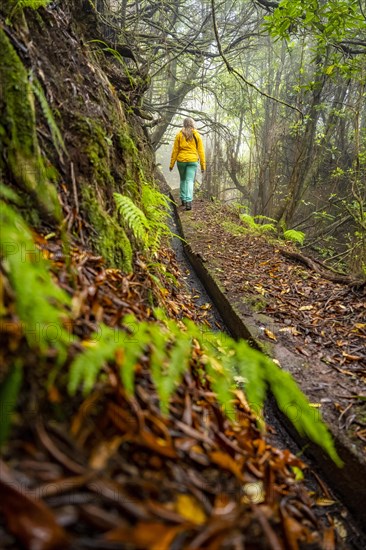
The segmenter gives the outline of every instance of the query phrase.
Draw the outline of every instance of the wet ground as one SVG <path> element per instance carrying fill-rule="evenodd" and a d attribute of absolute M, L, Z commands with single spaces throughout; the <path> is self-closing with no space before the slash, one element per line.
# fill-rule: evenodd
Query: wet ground
<path fill-rule="evenodd" d="M 322 475 L 315 462 L 304 459 L 309 468 L 307 479 L 308 490 L 319 495 L 319 507 L 318 512 L 321 517 L 331 517 L 338 532 L 348 548 L 354 550 L 366 550 L 366 534 L 362 532 L 358 523 L 343 503 L 337 492 L 336 488 L 332 488 L 322 479 Z M 170 228 L 178 237 L 173 238 L 172 245 L 181 268 L 188 288 L 194 297 L 198 306 L 206 308 L 208 312 L 208 318 L 213 328 L 230 333 L 221 316 L 191 264 L 185 252 L 185 248 L 180 227 L 179 208 L 172 206 L 170 222 Z M 294 454 L 303 458 L 303 451 L 286 429 L 280 419 L 274 401 L 270 398 L 267 402 L 265 410 L 265 418 L 268 425 L 268 441 L 273 445 L 281 449 L 288 449 Z M 165 192 L 170 194 L 170 189 L 164 188 Z"/>

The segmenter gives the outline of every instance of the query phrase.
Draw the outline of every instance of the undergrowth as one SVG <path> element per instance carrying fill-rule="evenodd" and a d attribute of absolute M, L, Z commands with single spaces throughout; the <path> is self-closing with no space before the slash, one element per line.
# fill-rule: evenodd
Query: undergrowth
<path fill-rule="evenodd" d="M 154 187 L 146 183 L 142 183 L 140 198 L 134 200 L 128 196 L 114 193 L 115 201 L 123 223 L 130 229 L 136 241 L 147 251 L 153 254 L 158 251 L 161 243 L 164 238 L 171 238 L 173 235 L 167 224 L 167 220 L 169 204 L 169 199 Z M 140 206 L 136 203 L 138 199 L 140 203 Z"/>
<path fill-rule="evenodd" d="M 241 223 L 239 224 L 226 220 L 222 222 L 222 225 L 230 234 L 237 235 L 249 233 L 260 235 L 271 233 L 272 234 L 277 234 L 279 238 L 296 244 L 303 245 L 305 238 L 305 234 L 301 231 L 292 229 L 284 230 L 278 235 L 279 228 L 276 220 L 263 215 L 259 215 L 253 216 L 247 213 L 240 213 L 243 208 L 240 204 L 235 203 L 231 206 L 239 217 Z"/>
<path fill-rule="evenodd" d="M 112 362 L 118 367 L 121 379 L 128 393 L 132 396 L 134 389 L 135 366 L 148 355 L 152 380 L 156 388 L 163 414 L 168 414 L 170 399 L 182 379 L 183 375 L 196 360 L 193 349 L 198 345 L 200 352 L 199 356 L 205 370 L 207 378 L 225 414 L 234 422 L 236 417 L 233 399 L 238 377 L 244 381 L 244 390 L 250 407 L 260 415 L 268 389 L 272 392 L 280 409 L 291 421 L 301 435 L 306 436 L 324 449 L 337 464 L 342 465 L 326 427 L 319 418 L 314 418 L 314 410 L 289 373 L 282 370 L 270 359 L 261 353 L 253 349 L 243 340 L 236 341 L 221 333 L 203 331 L 201 327 L 189 320 L 184 320 L 184 329 L 173 320 L 166 318 L 160 310 L 154 312 L 158 318 L 158 322 L 139 322 L 131 315 L 125 317 L 123 323 L 126 327 L 126 332 L 113 330 L 104 326 L 87 341 L 83 343 L 85 351 L 75 358 L 71 366 L 68 389 L 73 396 L 80 386 L 86 395 L 93 389 L 107 362 Z"/>
<path fill-rule="evenodd" d="M 68 376 L 68 392 L 74 396 L 81 388 L 85 395 L 92 390 L 97 382 L 103 380 L 103 374 L 112 364 L 118 369 L 122 383 L 130 395 L 134 393 L 136 365 L 148 361 L 151 377 L 157 391 L 163 413 L 168 414 L 170 399 L 180 383 L 185 372 L 192 367 L 201 367 L 225 414 L 235 423 L 234 392 L 237 388 L 236 381 L 239 376 L 244 383 L 244 390 L 251 407 L 260 413 L 268 389 L 273 393 L 280 409 L 287 415 L 300 433 L 308 437 L 324 449 L 337 464 L 342 464 L 334 448 L 331 437 L 322 421 L 314 418 L 314 411 L 290 375 L 282 370 L 263 354 L 253 349 L 244 341 L 236 341 L 224 334 L 210 332 L 189 320 L 180 323 L 168 318 L 163 310 L 155 310 L 156 322 L 138 321 L 132 314 L 123 319 L 124 330 L 113 329 L 101 324 L 98 332 L 81 342 L 73 335 L 72 341 L 66 327 L 67 319 L 71 323 L 69 307 L 70 298 L 52 279 L 49 262 L 44 259 L 33 241 L 30 230 L 12 206 L 2 200 L 0 221 L 1 237 L 1 267 L 13 287 L 16 312 L 20 320 L 23 333 L 30 347 L 43 356 L 52 348 L 57 351 L 56 370 L 65 365 L 70 347 L 75 344 L 83 350 L 72 360 Z M 159 214 L 153 212 L 154 202 L 163 200 L 154 191 L 150 211 L 144 213 L 124 197 L 117 199 L 130 227 L 143 242 L 156 247 L 156 235 L 149 236 L 147 232 L 149 227 L 159 231 L 162 222 Z M 6 401 L 13 400 L 20 387 L 20 365 L 10 371 L 0 386 L 0 396 Z M 57 328 L 57 339 L 53 331 L 41 330 L 37 341 L 32 337 L 37 326 Z M 0 418 L 0 435 L 7 433 L 9 418 Z M 11 199 L 8 189 L 5 196 Z"/>

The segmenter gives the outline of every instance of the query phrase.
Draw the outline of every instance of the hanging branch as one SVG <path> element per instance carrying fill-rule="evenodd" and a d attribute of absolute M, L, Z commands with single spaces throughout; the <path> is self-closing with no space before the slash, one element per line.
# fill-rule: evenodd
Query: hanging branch
<path fill-rule="evenodd" d="M 214 32 L 217 45 L 219 53 L 225 64 L 227 68 L 228 72 L 233 74 L 247 85 L 257 91 L 261 95 L 265 97 L 283 105 L 289 108 L 298 112 L 301 116 L 302 119 L 304 116 L 303 112 L 299 108 L 269 94 L 268 94 L 259 88 L 254 84 L 250 82 L 239 72 L 230 64 L 223 51 L 219 37 L 216 19 L 215 4 L 214 0 L 211 0 L 212 14 Z"/>

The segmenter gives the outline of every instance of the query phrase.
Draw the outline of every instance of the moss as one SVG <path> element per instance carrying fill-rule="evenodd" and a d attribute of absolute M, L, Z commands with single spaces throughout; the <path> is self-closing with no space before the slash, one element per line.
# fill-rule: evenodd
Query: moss
<path fill-rule="evenodd" d="M 80 152 L 87 155 L 91 178 L 98 185 L 105 185 L 107 190 L 115 188 L 115 181 L 111 174 L 112 157 L 111 148 L 113 144 L 112 138 L 108 136 L 104 128 L 97 120 L 79 115 L 74 128 L 74 133 L 80 137 Z"/>
<path fill-rule="evenodd" d="M 97 183 L 102 183 L 114 187 L 115 183 L 113 178 L 110 172 L 109 163 L 107 159 L 103 155 L 103 153 L 100 148 L 98 142 L 95 142 L 88 145 L 85 151 L 88 156 L 90 163 L 92 167 L 93 175 Z"/>
<path fill-rule="evenodd" d="M 264 310 L 266 308 L 267 304 L 266 300 L 261 296 L 245 296 L 243 297 L 242 298 L 242 302 L 246 305 L 248 305 L 251 311 L 256 312 L 260 312 Z"/>
<path fill-rule="evenodd" d="M 133 253 L 131 244 L 124 230 L 119 225 L 115 218 L 106 212 L 90 186 L 84 185 L 82 188 L 82 200 L 83 208 L 92 226 L 97 233 L 97 237 L 94 243 L 96 250 L 104 257 L 108 264 L 119 268 L 128 273 L 132 273 L 132 259 Z"/>
<path fill-rule="evenodd" d="M 36 133 L 36 122 L 33 96 L 29 82 L 27 72 L 16 52 L 2 29 L 0 29 L 0 50 L 2 54 L 3 60 L 0 66 L 0 83 L 1 87 L 0 94 L 0 148 L 7 153 L 0 157 L 0 171 L 9 174 L 11 180 L 20 188 L 28 193 L 34 200 L 41 212 L 59 218 L 60 210 L 55 187 L 48 183 L 47 171 L 39 149 Z"/>
<path fill-rule="evenodd" d="M 145 155 L 142 155 L 137 146 L 138 140 L 137 136 L 131 136 L 125 128 L 117 133 L 117 144 L 119 148 L 126 167 L 126 177 L 127 183 L 133 184 L 129 192 L 132 196 L 139 196 L 141 189 L 140 185 L 146 181 L 145 174 L 145 170 L 150 172 L 148 167 L 144 167 L 144 161 Z"/>
<path fill-rule="evenodd" d="M 119 132 L 117 137 L 118 143 L 122 151 L 127 152 L 136 162 L 138 159 L 138 150 L 136 145 L 132 138 L 128 135 L 128 133 L 123 132 Z"/>

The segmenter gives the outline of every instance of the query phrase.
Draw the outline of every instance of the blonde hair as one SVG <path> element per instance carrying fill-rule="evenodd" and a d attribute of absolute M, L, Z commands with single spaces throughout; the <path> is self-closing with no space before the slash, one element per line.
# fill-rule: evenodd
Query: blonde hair
<path fill-rule="evenodd" d="M 193 130 L 195 127 L 194 121 L 192 118 L 188 117 L 183 120 L 183 127 L 182 132 L 188 142 L 189 141 L 193 138 Z"/>

